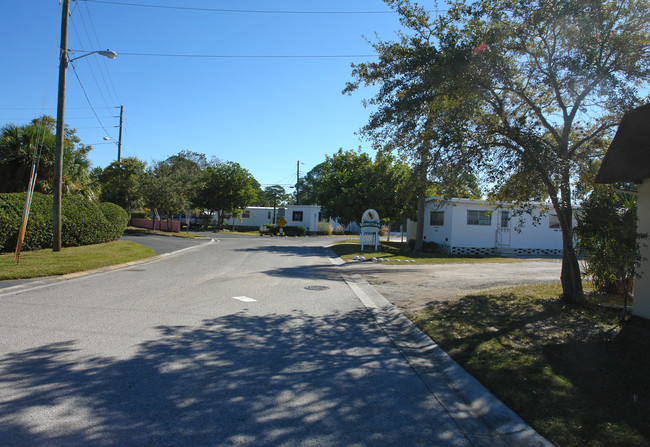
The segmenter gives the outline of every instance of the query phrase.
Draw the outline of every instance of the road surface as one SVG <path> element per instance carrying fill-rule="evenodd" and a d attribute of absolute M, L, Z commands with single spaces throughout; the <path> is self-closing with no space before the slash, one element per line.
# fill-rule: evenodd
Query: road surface
<path fill-rule="evenodd" d="M 331 252 L 322 246 L 326 239 L 241 237 L 211 241 L 140 264 L 89 275 L 28 284 L 0 290 L 0 437 L 2 445 L 92 446 L 193 445 L 230 446 L 438 446 L 544 444 L 543 440 L 447 359 L 434 344 L 424 338 L 371 287 L 357 275 L 347 275 L 331 261 Z"/>

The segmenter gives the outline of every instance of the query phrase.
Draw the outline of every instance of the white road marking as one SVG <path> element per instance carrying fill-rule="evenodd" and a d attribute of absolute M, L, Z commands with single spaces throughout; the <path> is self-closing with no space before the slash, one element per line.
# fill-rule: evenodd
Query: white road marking
<path fill-rule="evenodd" d="M 231 297 L 234 299 L 244 302 L 255 302 L 258 300 L 244 296 L 238 296 L 236 297 Z"/>

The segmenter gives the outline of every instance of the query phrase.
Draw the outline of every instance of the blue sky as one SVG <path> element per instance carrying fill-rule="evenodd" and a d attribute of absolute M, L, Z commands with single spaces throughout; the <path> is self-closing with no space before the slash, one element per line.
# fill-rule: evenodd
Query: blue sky
<path fill-rule="evenodd" d="M 339 58 L 267 58 L 242 56 L 337 56 L 370 55 L 374 52 L 363 36 L 375 41 L 375 32 L 383 39 L 393 39 L 400 26 L 397 14 L 282 14 L 206 11 L 130 6 L 134 4 L 193 8 L 307 12 L 390 11 L 381 0 L 276 1 L 226 0 L 98 0 L 72 2 L 68 48 L 85 51 L 113 49 L 119 56 L 111 61 L 95 54 L 77 61 L 68 71 L 65 122 L 77 130 L 84 143 L 94 145 L 90 157 L 94 166 L 105 166 L 117 157 L 117 144 L 102 141 L 105 135 L 118 139 L 118 106 L 124 105 L 123 157 L 135 156 L 148 162 L 164 159 L 185 149 L 241 164 L 262 184 L 294 184 L 298 159 L 302 175 L 340 148 L 370 150 L 370 145 L 355 134 L 367 121 L 370 111 L 362 106 L 362 100 L 372 97 L 374 89 L 364 89 L 350 96 L 340 93 L 351 78 L 351 63 L 366 61 L 371 57 Z M 2 38 L 3 68 L 0 72 L 0 126 L 9 123 L 24 124 L 43 113 L 55 116 L 57 90 L 61 8 L 58 0 L 22 0 L 3 3 Z M 143 54 L 234 56 L 228 57 L 156 57 Z"/>

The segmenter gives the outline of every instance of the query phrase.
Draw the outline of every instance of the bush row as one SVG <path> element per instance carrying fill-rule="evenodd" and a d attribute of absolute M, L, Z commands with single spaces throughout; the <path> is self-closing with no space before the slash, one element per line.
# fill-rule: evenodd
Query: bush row
<path fill-rule="evenodd" d="M 306 233 L 306 228 L 303 226 L 286 226 L 282 228 L 284 235 L 289 236 L 304 236 Z M 275 226 L 271 224 L 266 224 L 265 226 L 267 229 L 267 233 L 273 235 L 280 235 L 280 226 Z"/>
<path fill-rule="evenodd" d="M 79 196 L 63 196 L 61 207 L 62 246 L 73 246 L 86 245 L 107 242 L 118 239 L 126 227 L 129 218 L 126 213 L 120 206 L 110 203 L 97 204 Z M 32 250 L 52 247 L 53 196 L 44 194 L 35 193 L 33 198 L 27 227 L 22 250 Z M 15 248 L 22 217 L 25 200 L 25 193 L 0 193 L 0 252 L 11 251 Z"/>

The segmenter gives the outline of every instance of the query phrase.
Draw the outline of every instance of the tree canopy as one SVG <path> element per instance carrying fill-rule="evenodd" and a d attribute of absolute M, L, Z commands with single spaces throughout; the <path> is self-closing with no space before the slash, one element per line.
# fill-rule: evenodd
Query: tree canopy
<path fill-rule="evenodd" d="M 325 161 L 314 168 L 304 179 L 304 192 L 309 201 L 321 205 L 325 215 L 337 217 L 344 223 L 360 220 L 364 211 L 369 208 L 374 208 L 386 221 L 399 221 L 414 213 L 413 207 L 414 199 L 414 179 L 412 171 L 407 164 L 398 160 L 389 153 L 378 153 L 374 161 L 368 154 L 358 151 L 344 151 L 340 149 L 337 153 L 326 157 Z"/>
<path fill-rule="evenodd" d="M 371 117 L 367 128 L 373 135 L 399 142 L 394 136 L 408 135 L 415 144 L 402 144 L 424 159 L 424 147 L 433 159 L 441 157 L 486 173 L 486 181 L 498 188 L 518 172 L 534 173 L 536 183 L 542 186 L 558 216 L 563 237 L 563 264 L 561 278 L 565 300 L 575 303 L 583 301 L 580 270 L 573 245 L 573 220 L 575 201 L 575 182 L 601 158 L 606 144 L 624 111 L 642 103 L 650 69 L 650 8 L 647 0 L 534 0 L 527 2 L 512 0 L 481 0 L 470 3 L 454 3 L 447 13 L 433 18 L 421 7 L 406 0 L 386 0 L 400 15 L 408 34 L 402 34 L 398 42 L 378 42 L 373 45 L 379 56 L 379 61 L 355 65 L 353 75 L 358 79 L 346 89 L 352 90 L 362 83 L 380 85 L 379 93 L 370 101 L 379 107 Z"/>
<path fill-rule="evenodd" d="M 44 115 L 39 118 L 32 120 L 30 124 L 21 126 L 9 124 L 0 129 L 0 192 L 23 192 L 27 190 L 33 160 L 36 159 L 38 168 L 35 191 L 45 193 L 52 193 L 54 174 L 55 144 L 56 120 L 50 116 Z M 87 154 L 92 150 L 91 146 L 82 144 L 75 130 L 65 126 L 62 180 L 62 193 L 79 193 L 91 199 L 96 199 L 97 191 L 90 172 L 90 162 Z"/>
<path fill-rule="evenodd" d="M 115 161 L 101 171 L 99 175 L 99 179 L 101 186 L 101 191 L 100 200 L 106 202 L 112 202 L 124 208 L 128 214 L 144 205 L 142 183 L 145 176 L 145 169 L 146 163 L 135 157 L 122 158 L 120 162 Z"/>
<path fill-rule="evenodd" d="M 206 168 L 203 172 L 201 177 L 202 185 L 197 195 L 196 204 L 200 207 L 209 210 L 213 213 L 219 211 L 219 226 L 223 224 L 224 213 L 233 214 L 248 206 L 256 200 L 259 185 L 251 174 L 237 163 L 233 162 L 221 162 Z"/>

